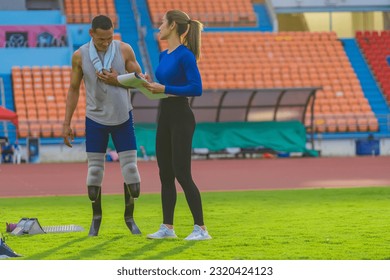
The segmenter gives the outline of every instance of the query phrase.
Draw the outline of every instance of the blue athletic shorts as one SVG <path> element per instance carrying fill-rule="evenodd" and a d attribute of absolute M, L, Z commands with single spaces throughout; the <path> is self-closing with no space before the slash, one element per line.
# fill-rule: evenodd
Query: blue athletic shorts
<path fill-rule="evenodd" d="M 96 122 L 86 117 L 86 152 L 102 153 L 106 153 L 107 148 L 109 139 L 109 134 L 111 134 L 112 139 L 117 152 L 132 150 L 137 150 L 132 110 L 129 113 L 129 120 L 119 125 L 111 126 L 103 125 Z"/>

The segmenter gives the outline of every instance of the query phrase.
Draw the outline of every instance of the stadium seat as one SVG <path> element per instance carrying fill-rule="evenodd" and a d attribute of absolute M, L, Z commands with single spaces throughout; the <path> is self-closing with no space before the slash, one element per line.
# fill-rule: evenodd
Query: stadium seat
<path fill-rule="evenodd" d="M 202 55 L 199 62 L 199 68 L 202 75 L 204 89 L 214 89 L 223 88 L 232 89 L 247 88 L 300 87 L 322 87 L 318 94 L 323 101 L 315 109 L 316 114 L 334 115 L 339 121 L 327 120 L 321 123 L 321 130 L 325 128 L 325 132 L 354 132 L 359 131 L 358 126 L 348 125 L 348 118 L 354 118 L 351 113 L 357 114 L 373 111 L 364 95 L 360 83 L 339 40 L 334 32 L 280 32 L 276 33 L 258 32 L 205 32 L 202 38 Z M 159 41 L 161 51 L 167 47 L 165 41 Z"/>
<path fill-rule="evenodd" d="M 122 39 L 121 34 L 119 33 L 114 33 L 113 38 L 115 40 L 121 41 Z"/>
<path fill-rule="evenodd" d="M 62 123 L 65 116 L 66 95 L 66 91 L 69 86 L 70 78 L 70 66 L 54 66 L 50 67 L 46 66 L 26 66 L 20 67 L 16 66 L 12 68 L 12 79 L 14 91 L 14 97 L 16 112 L 23 125 L 19 130 L 19 137 L 37 136 L 38 137 L 61 137 L 62 133 Z M 80 92 L 79 106 L 76 109 L 75 114 L 76 118 L 84 120 L 85 116 L 85 90 L 82 85 Z M 84 130 L 78 126 L 77 136 L 84 137 Z"/>
<path fill-rule="evenodd" d="M 390 51 L 389 47 L 390 41 L 390 37 L 389 32 L 385 30 L 379 33 L 376 31 L 364 31 L 366 32 L 358 31 L 356 32 L 355 36 L 358 43 L 377 80 L 387 101 L 390 102 L 390 97 L 389 92 L 390 87 L 389 83 L 390 71 L 390 66 L 385 59 L 390 56 Z"/>
<path fill-rule="evenodd" d="M 152 22 L 156 27 L 161 24 L 162 18 L 165 12 L 172 9 L 179 9 L 188 12 L 191 18 L 199 20 L 208 26 L 256 26 L 257 20 L 251 0 L 232 0 L 228 1 L 222 0 L 214 0 L 210 6 L 210 1 L 206 0 L 200 0 L 196 1 L 188 0 L 183 0 L 179 1 L 173 0 L 147 0 L 147 2 Z"/>
<path fill-rule="evenodd" d="M 105 14 L 109 16 L 113 22 L 114 26 L 117 27 L 118 25 L 118 20 L 115 7 L 114 0 L 89 1 L 77 0 L 64 0 L 64 6 L 66 18 L 68 23 L 80 23 L 89 24 L 92 18 L 100 14 Z"/>

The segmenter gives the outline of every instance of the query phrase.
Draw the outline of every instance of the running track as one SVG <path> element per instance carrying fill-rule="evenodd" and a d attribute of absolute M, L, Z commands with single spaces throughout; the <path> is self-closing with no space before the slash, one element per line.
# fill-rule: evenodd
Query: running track
<path fill-rule="evenodd" d="M 324 188 L 341 187 L 390 186 L 390 157 L 381 157 L 327 158 L 297 158 L 263 159 L 234 159 L 194 160 L 192 164 L 193 175 L 194 179 L 201 191 L 251 190 L 258 189 Z M 4 164 L 0 165 L 0 197 L 41 196 L 68 195 L 82 195 L 86 194 L 85 184 L 87 168 L 87 163 L 46 163 L 44 164 L 24 164 L 20 165 Z M 154 160 L 147 162 L 139 162 L 138 165 L 142 179 L 141 186 L 142 193 L 158 193 L 160 189 L 157 164 Z M 105 176 L 103 182 L 103 193 L 118 194 L 123 193 L 123 183 L 119 163 L 106 163 Z"/>

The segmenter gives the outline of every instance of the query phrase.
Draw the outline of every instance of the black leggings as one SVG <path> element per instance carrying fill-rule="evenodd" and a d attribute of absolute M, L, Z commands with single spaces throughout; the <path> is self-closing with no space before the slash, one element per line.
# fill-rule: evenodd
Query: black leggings
<path fill-rule="evenodd" d="M 162 196 L 163 224 L 173 224 L 175 204 L 177 196 L 175 184 L 175 177 L 183 189 L 188 204 L 194 219 L 194 223 L 200 226 L 204 225 L 202 205 L 200 193 L 192 178 L 191 171 L 191 163 L 192 139 L 195 128 L 195 119 L 186 97 L 169 97 L 161 101 L 158 122 L 156 141 L 156 153 L 162 187 Z"/>

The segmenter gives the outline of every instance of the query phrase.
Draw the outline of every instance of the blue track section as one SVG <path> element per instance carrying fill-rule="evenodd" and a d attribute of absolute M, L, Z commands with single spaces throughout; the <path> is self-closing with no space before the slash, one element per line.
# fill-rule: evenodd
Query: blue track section
<path fill-rule="evenodd" d="M 259 29 L 262 31 L 268 32 L 272 32 L 273 28 L 272 24 L 265 5 L 263 4 L 254 4 L 253 6 L 258 18 L 259 24 Z"/>
<path fill-rule="evenodd" d="M 62 14 L 60 10 L 30 10 L 26 11 L 8 10 L 0 11 L 0 25 L 43 25 L 62 24 L 66 24 L 66 17 Z"/>
<path fill-rule="evenodd" d="M 159 60 L 159 56 L 160 50 L 157 41 L 158 31 L 159 30 L 153 27 L 147 3 L 147 1 L 143 0 L 136 0 L 137 9 L 141 19 L 141 25 L 146 29 L 145 40 L 150 61 L 153 71 L 154 72 L 157 67 Z M 154 76 L 154 73 L 151 74 Z"/>
<path fill-rule="evenodd" d="M 0 48 L 0 56 L 1 60 L 0 67 L 0 74 L 7 74 L 11 73 L 12 66 L 17 65 L 22 66 L 45 65 L 49 66 L 58 65 L 70 65 L 71 61 L 72 51 L 72 47 L 61 47 L 57 48 Z"/>
<path fill-rule="evenodd" d="M 138 44 L 138 39 L 139 39 L 137 30 L 137 26 L 133 15 L 133 11 L 129 0 L 115 0 L 116 11 L 119 18 L 119 28 L 116 30 L 121 33 L 122 41 L 130 44 L 134 51 L 137 59 L 142 69 L 144 69 Z"/>
<path fill-rule="evenodd" d="M 0 76 L 3 80 L 4 84 L 5 98 L 5 107 L 10 110 L 15 111 L 13 96 L 12 88 L 11 75 L 7 74 L 2 74 Z"/>
<path fill-rule="evenodd" d="M 389 114 L 389 107 L 388 107 L 384 97 L 380 90 L 373 75 L 364 58 L 357 44 L 355 39 L 341 39 L 344 45 L 344 49 L 361 84 L 363 91 L 371 106 L 376 116 L 380 118 L 384 115 Z M 384 133 L 388 133 L 388 129 L 386 123 L 380 121 L 380 131 Z"/>

